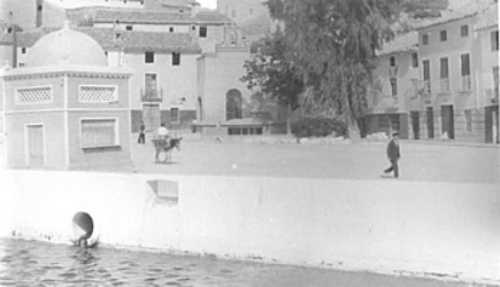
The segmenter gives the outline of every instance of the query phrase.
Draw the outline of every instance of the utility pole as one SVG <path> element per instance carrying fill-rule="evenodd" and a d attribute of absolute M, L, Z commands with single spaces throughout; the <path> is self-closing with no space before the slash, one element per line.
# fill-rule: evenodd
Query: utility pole
<path fill-rule="evenodd" d="M 15 24 L 14 23 L 14 16 L 12 11 L 9 12 L 10 23 L 10 27 L 12 34 L 12 67 L 15 68 L 17 67 L 17 57 L 18 59 L 17 50 L 18 45 L 17 34 L 17 28 Z"/>

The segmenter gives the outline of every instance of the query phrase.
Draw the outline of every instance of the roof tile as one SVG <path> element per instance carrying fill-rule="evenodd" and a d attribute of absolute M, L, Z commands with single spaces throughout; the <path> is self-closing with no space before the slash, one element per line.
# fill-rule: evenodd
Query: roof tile
<path fill-rule="evenodd" d="M 179 13 L 126 8 L 98 7 L 81 7 L 83 8 L 69 9 L 66 12 L 67 16 L 72 22 L 85 25 L 91 25 L 94 23 L 113 23 L 117 21 L 124 23 L 162 24 L 189 24 L 193 23 L 214 24 L 223 24 L 232 22 L 229 18 L 216 11 L 203 9 L 198 12 L 194 17 L 187 13 Z"/>
<path fill-rule="evenodd" d="M 122 49 L 126 52 L 137 52 L 152 51 L 160 53 L 166 52 L 200 53 L 201 49 L 199 45 L 192 35 L 187 33 L 171 33 L 153 32 L 131 31 L 115 31 L 114 29 L 94 28 L 78 28 L 75 29 L 88 35 L 98 42 L 105 50 L 115 50 Z M 37 29 L 26 32 L 18 33 L 18 46 L 30 47 L 34 45 L 36 41 L 44 35 L 56 29 Z M 0 44 L 10 44 L 12 41 L 12 35 L 5 35 L 0 40 Z"/>

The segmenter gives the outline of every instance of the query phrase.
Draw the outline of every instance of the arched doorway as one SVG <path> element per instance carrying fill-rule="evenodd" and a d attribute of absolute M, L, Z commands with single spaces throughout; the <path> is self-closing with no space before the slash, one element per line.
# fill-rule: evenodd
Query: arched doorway
<path fill-rule="evenodd" d="M 226 120 L 228 121 L 234 119 L 241 119 L 242 117 L 242 95 L 240 91 L 236 89 L 230 89 L 226 94 Z"/>

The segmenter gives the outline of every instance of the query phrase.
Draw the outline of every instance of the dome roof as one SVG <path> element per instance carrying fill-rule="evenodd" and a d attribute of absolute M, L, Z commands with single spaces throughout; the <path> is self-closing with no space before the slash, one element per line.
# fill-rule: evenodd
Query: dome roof
<path fill-rule="evenodd" d="M 38 40 L 28 52 L 26 66 L 29 67 L 63 65 L 96 66 L 107 66 L 107 60 L 104 51 L 98 43 L 88 35 L 71 29 L 66 25 L 63 29 L 47 34 Z"/>

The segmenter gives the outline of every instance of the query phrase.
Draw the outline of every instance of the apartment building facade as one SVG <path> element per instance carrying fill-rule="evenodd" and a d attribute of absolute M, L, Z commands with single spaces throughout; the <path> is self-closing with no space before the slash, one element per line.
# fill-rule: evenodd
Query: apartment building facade
<path fill-rule="evenodd" d="M 499 88 L 498 15 L 498 4 L 493 1 L 479 1 L 462 7 L 444 15 L 436 20 L 418 28 L 413 32 L 395 37 L 391 42 L 385 43 L 382 50 L 378 52 L 378 63 L 374 73 L 374 83 L 368 98 L 368 111 L 361 123 L 366 134 L 398 131 L 402 138 L 421 140 L 453 140 L 469 142 L 499 143 L 498 92 Z"/>
<path fill-rule="evenodd" d="M 495 31 L 478 32 L 476 27 L 479 21 L 489 9 L 498 9 L 496 3 L 481 7 L 467 6 L 456 12 L 444 17 L 429 25 L 418 28 L 419 42 L 420 70 L 418 93 L 422 107 L 413 102 L 410 110 L 412 126 L 419 126 L 422 138 L 431 139 L 447 139 L 460 141 L 481 142 L 498 142 L 498 104 L 486 101 L 485 84 L 493 82 L 486 79 L 494 77 L 494 67 L 482 67 L 491 63 L 498 63 L 498 50 L 492 52 L 490 48 L 497 44 L 499 39 L 489 36 Z M 488 40 L 484 39 L 483 34 L 488 34 Z"/>

